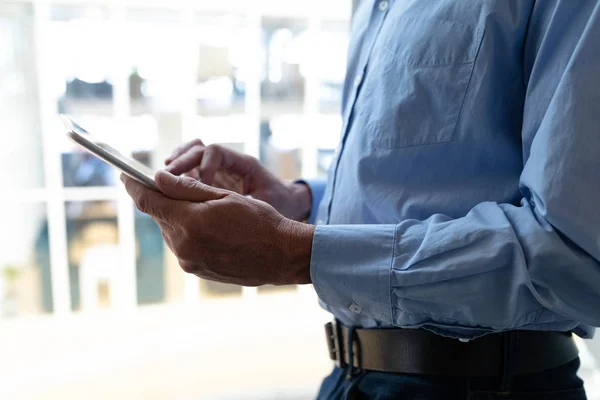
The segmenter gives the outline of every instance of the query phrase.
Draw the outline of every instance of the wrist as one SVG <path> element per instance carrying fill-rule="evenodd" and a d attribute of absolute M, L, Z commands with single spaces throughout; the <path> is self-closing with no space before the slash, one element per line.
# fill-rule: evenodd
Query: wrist
<path fill-rule="evenodd" d="M 291 199 L 291 204 L 293 205 L 293 209 L 289 216 L 289 217 L 295 221 L 305 221 L 309 217 L 312 205 L 312 196 L 310 188 L 307 184 L 299 182 L 294 183 L 290 183 L 289 188 Z"/>
<path fill-rule="evenodd" d="M 287 220 L 283 229 L 283 241 L 286 255 L 284 263 L 282 267 L 283 275 L 281 284 L 292 284 L 299 285 L 312 283 L 310 272 L 310 266 L 312 250 L 312 244 L 315 230 L 315 226 L 294 221 Z"/>

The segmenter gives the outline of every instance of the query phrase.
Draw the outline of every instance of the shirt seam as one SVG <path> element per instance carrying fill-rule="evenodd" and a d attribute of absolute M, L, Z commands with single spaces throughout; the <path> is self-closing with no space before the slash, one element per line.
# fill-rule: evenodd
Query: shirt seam
<path fill-rule="evenodd" d="M 430 63 L 411 63 L 412 60 L 403 60 L 390 49 L 385 46 L 386 45 L 381 45 L 380 49 L 385 52 L 389 55 L 394 58 L 394 60 L 400 64 L 404 64 L 408 65 L 412 69 L 434 69 L 452 67 L 454 66 L 459 67 L 467 66 L 475 64 L 475 62 L 478 52 L 479 51 L 475 52 L 475 58 L 470 61 L 463 61 L 463 60 L 452 62 L 445 62 L 432 64 Z"/>

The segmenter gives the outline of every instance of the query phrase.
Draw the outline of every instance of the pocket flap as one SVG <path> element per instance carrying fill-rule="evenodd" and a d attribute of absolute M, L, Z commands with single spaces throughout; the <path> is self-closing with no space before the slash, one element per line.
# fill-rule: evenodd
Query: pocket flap
<path fill-rule="evenodd" d="M 397 61 L 417 67 L 435 67 L 473 63 L 483 36 L 483 29 L 468 26 L 457 22 L 423 18 L 415 18 L 402 15 L 396 18 L 390 15 L 391 19 L 387 21 L 380 35 L 380 47 L 393 54 Z"/>

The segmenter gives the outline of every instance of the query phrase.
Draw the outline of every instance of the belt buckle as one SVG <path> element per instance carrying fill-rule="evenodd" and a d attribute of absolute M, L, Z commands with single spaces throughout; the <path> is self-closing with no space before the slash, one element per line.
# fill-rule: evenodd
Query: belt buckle
<path fill-rule="evenodd" d="M 326 324 L 325 328 L 326 330 L 327 342 L 330 354 L 330 358 L 335 361 L 336 366 L 340 368 L 345 368 L 346 364 L 344 360 L 343 345 L 343 338 L 341 330 L 341 326 L 335 320 Z"/>

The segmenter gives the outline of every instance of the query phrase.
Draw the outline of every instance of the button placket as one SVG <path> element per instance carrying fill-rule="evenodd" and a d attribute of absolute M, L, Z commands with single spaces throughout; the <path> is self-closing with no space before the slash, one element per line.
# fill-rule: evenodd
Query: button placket
<path fill-rule="evenodd" d="M 372 35 L 370 35 L 366 52 L 368 56 L 366 61 L 361 63 L 357 69 L 362 72 L 358 73 L 352 83 L 353 87 L 353 94 L 350 102 L 348 115 L 343 125 L 343 132 L 340 145 L 340 153 L 343 148 L 347 135 L 351 128 L 354 108 L 361 84 L 364 78 L 364 73 L 371 51 L 379 33 L 380 28 L 390 7 L 391 0 L 381 0 L 380 2 L 373 5 L 381 11 L 381 14 L 373 13 L 370 28 Z M 324 199 L 324 223 L 329 225 L 331 216 L 331 209 L 335 193 L 335 187 L 336 183 L 340 158 L 339 154 L 334 159 L 331 166 L 333 179 L 329 183 L 331 186 L 330 191 Z"/>

